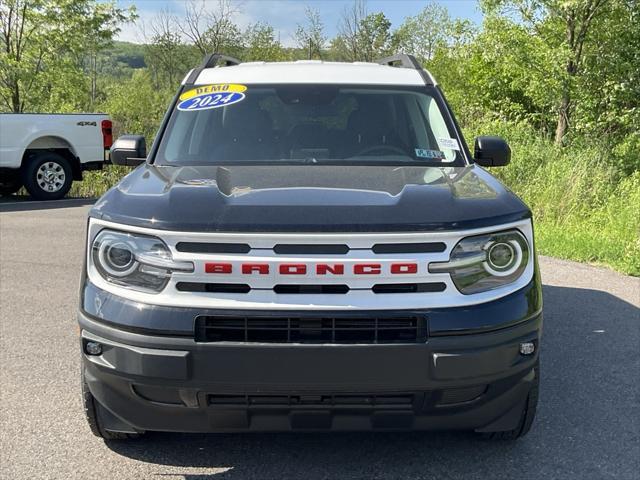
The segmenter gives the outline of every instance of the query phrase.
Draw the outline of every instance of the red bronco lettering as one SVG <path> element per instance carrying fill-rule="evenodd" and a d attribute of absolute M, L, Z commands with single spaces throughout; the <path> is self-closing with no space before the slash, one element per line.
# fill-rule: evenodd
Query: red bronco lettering
<path fill-rule="evenodd" d="M 278 265 L 276 271 L 281 275 L 305 275 L 310 272 L 314 272 L 317 275 L 345 275 L 345 265 L 339 263 L 310 265 L 299 263 L 284 263 Z M 352 273 L 355 275 L 381 275 L 385 273 L 383 270 L 387 270 L 391 275 L 414 274 L 418 274 L 418 264 L 413 262 L 407 263 L 394 263 L 384 268 L 380 263 L 357 263 L 352 265 Z M 243 275 L 268 275 L 270 272 L 270 265 L 266 263 L 244 263 L 239 265 L 239 269 Z M 205 265 L 205 273 L 212 274 L 232 274 L 234 270 L 234 266 L 230 263 L 220 262 L 207 262 Z"/>

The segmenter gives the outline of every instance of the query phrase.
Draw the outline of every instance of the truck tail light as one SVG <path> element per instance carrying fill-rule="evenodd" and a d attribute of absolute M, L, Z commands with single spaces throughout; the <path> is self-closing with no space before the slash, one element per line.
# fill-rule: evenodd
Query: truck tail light
<path fill-rule="evenodd" d="M 102 120 L 101 125 L 102 132 L 103 138 L 103 145 L 105 150 L 110 149 L 113 143 L 112 124 L 112 120 Z"/>

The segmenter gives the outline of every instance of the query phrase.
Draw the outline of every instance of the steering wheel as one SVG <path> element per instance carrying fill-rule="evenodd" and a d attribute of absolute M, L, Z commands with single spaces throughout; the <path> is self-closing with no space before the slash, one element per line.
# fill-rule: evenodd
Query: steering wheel
<path fill-rule="evenodd" d="M 374 152 L 385 152 L 400 154 L 406 157 L 407 153 L 404 149 L 399 147 L 391 145 L 386 145 L 382 144 L 366 148 L 355 155 L 356 157 L 369 155 Z"/>

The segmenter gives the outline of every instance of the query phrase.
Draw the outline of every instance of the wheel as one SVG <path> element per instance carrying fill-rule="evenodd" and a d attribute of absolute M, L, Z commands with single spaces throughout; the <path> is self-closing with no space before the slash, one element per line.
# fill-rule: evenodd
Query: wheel
<path fill-rule="evenodd" d="M 529 431 L 533 423 L 537 409 L 539 390 L 539 384 L 540 370 L 538 364 L 534 369 L 535 377 L 529 393 L 518 425 L 515 429 L 507 431 L 482 433 L 483 437 L 490 440 L 496 440 L 500 441 L 507 440 L 513 440 L 525 436 Z"/>
<path fill-rule="evenodd" d="M 65 158 L 54 152 L 44 152 L 38 154 L 30 159 L 23 171 L 23 178 L 24 186 L 33 198 L 40 200 L 53 200 L 63 198 L 69 190 L 73 180 L 73 174 L 70 162 Z"/>
<path fill-rule="evenodd" d="M 0 177 L 0 196 L 7 196 L 17 192 L 23 185 L 20 175 L 16 172 L 17 173 L 3 173 Z"/>
<path fill-rule="evenodd" d="M 134 439 L 140 437 L 142 434 L 128 433 L 114 432 L 106 430 L 102 427 L 99 415 L 97 409 L 97 402 L 89 390 L 86 381 L 84 374 L 82 370 L 81 380 L 82 386 L 82 398 L 85 415 L 91 431 L 96 436 L 108 440 L 121 440 Z"/>

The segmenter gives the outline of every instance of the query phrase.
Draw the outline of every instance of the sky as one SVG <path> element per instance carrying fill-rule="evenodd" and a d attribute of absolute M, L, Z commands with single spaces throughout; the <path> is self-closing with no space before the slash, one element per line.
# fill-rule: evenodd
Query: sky
<path fill-rule="evenodd" d="M 341 14 L 346 7 L 351 6 L 354 0 L 231 0 L 239 11 L 235 21 L 243 28 L 258 21 L 265 22 L 273 26 L 283 45 L 293 46 L 293 37 L 297 24 L 304 23 L 304 12 L 307 5 L 319 10 L 324 23 L 327 36 L 331 39 L 336 33 Z M 179 17 L 184 13 L 185 0 L 118 0 L 117 4 L 121 7 L 135 5 L 139 18 L 136 24 L 124 25 L 118 37 L 119 40 L 143 43 L 144 39 L 140 31 L 140 23 L 148 22 L 163 9 Z M 394 28 L 400 25 L 406 17 L 415 15 L 428 4 L 429 0 L 367 0 L 367 8 L 369 12 L 382 11 L 392 23 Z M 446 7 L 453 18 L 468 19 L 480 24 L 482 17 L 477 0 L 436 0 L 435 2 Z M 213 9 L 217 6 L 217 0 L 207 0 Z"/>

